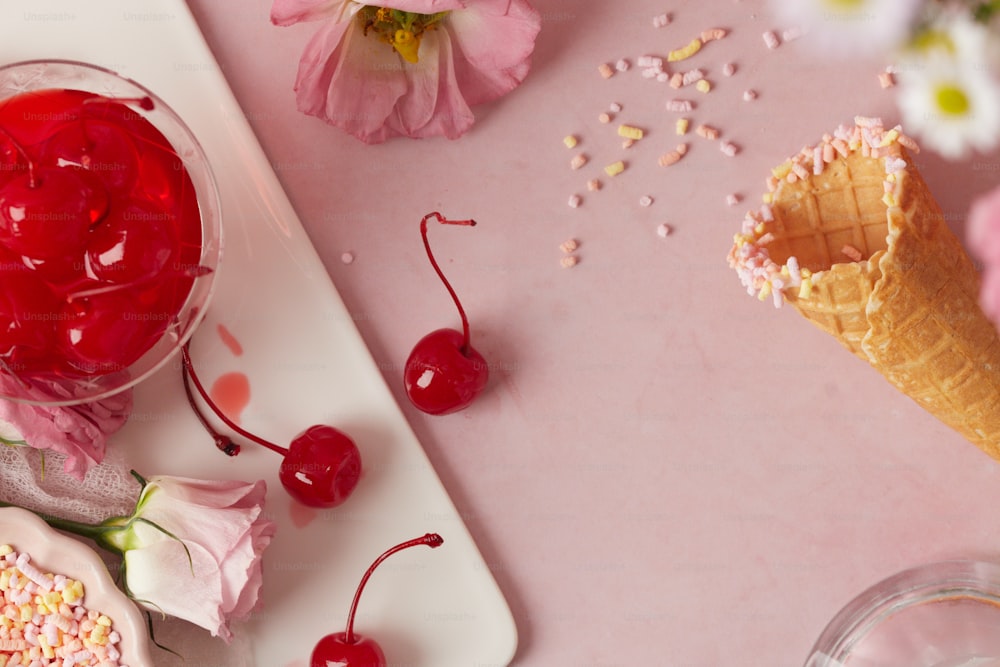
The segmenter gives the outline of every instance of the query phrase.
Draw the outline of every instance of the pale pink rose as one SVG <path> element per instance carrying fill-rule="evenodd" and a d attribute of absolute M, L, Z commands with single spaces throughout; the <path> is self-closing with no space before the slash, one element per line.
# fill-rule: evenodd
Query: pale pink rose
<path fill-rule="evenodd" d="M 985 314 L 993 321 L 1000 323 L 1000 186 L 976 199 L 971 206 L 967 224 L 967 239 L 971 254 L 983 263 L 983 275 L 980 296 L 980 304 Z"/>
<path fill-rule="evenodd" d="M 244 619 L 260 605 L 260 591 L 263 577 L 262 555 L 276 531 L 276 525 L 264 516 L 263 509 L 266 487 L 265 482 L 210 481 L 164 476 L 147 479 L 132 516 L 109 519 L 101 526 L 121 528 L 100 533 L 95 539 L 104 546 L 123 555 L 125 591 L 147 609 L 192 622 L 229 642 L 232 637 L 229 622 Z"/>
<path fill-rule="evenodd" d="M 525 0 L 394 0 L 392 9 L 423 14 L 449 12 L 434 28 L 422 33 L 416 63 L 404 59 L 392 46 L 370 33 L 366 36 L 356 13 L 363 7 L 389 7 L 387 2 L 362 4 L 348 0 L 274 0 L 270 18 L 276 25 L 289 25 L 303 21 L 326 20 L 306 46 L 299 65 L 295 88 L 299 111 L 319 117 L 368 143 L 379 143 L 393 136 L 458 138 L 471 127 L 475 119 L 470 107 L 499 98 L 517 87 L 527 75 L 541 19 L 539 13 Z"/>
<path fill-rule="evenodd" d="M 108 437 L 120 429 L 126 422 L 131 412 L 133 395 L 130 389 L 101 400 L 73 406 L 49 407 L 30 405 L 0 398 L 0 436 L 7 440 L 22 441 L 27 445 L 40 450 L 51 450 L 65 455 L 64 471 L 68 474 L 82 481 L 88 469 L 104 460 Z M 0 384 L 14 381 L 5 374 L 0 374 Z M 6 393 L 1 385 L 0 393 Z"/>

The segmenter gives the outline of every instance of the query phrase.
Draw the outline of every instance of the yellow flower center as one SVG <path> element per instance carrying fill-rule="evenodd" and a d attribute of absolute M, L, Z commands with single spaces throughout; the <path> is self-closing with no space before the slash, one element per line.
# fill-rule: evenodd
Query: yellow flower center
<path fill-rule="evenodd" d="M 419 59 L 419 50 L 422 37 L 426 31 L 435 29 L 440 22 L 450 13 L 446 11 L 428 14 L 401 11 L 389 8 L 365 5 L 357 12 L 357 18 L 366 36 L 372 35 L 387 44 L 405 60 L 410 63 L 417 63 Z"/>
<path fill-rule="evenodd" d="M 944 84 L 938 86 L 935 91 L 935 102 L 939 110 L 944 114 L 948 116 L 961 116 L 965 115 L 969 112 L 971 105 L 970 100 L 964 90 L 953 84 Z"/>

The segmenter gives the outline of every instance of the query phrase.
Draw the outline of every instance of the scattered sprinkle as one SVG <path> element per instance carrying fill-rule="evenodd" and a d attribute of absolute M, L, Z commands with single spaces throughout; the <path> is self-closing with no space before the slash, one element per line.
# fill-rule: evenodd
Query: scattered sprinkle
<path fill-rule="evenodd" d="M 767 31 L 762 34 L 762 38 L 764 42 L 768 49 L 776 49 L 780 44 L 779 38 L 777 36 L 773 31 Z"/>
<path fill-rule="evenodd" d="M 705 73 L 700 69 L 694 69 L 684 72 L 681 76 L 681 85 L 684 86 L 699 82 L 704 79 Z"/>
<path fill-rule="evenodd" d="M 738 204 L 742 201 L 742 197 L 739 194 L 733 193 L 726 196 L 726 203 L 730 206 L 734 206 Z"/>
<path fill-rule="evenodd" d="M 841 253 L 848 258 L 855 262 L 858 262 L 862 260 L 863 256 L 860 250 L 853 246 L 846 243 L 841 250 Z"/>
<path fill-rule="evenodd" d="M 612 102 L 609 106 L 609 112 L 616 113 L 621 112 L 623 107 L 620 103 L 616 102 Z"/>
<path fill-rule="evenodd" d="M 627 149 L 631 148 L 636 142 L 636 140 L 629 138 L 625 138 L 622 142 L 622 148 Z"/>
<path fill-rule="evenodd" d="M 685 113 L 690 112 L 695 108 L 695 104 L 691 100 L 681 99 L 671 99 L 666 102 L 666 107 L 667 111 Z"/>
<path fill-rule="evenodd" d="M 607 79 L 613 76 L 616 70 L 608 63 L 603 63 L 598 67 L 598 71 L 603 78 Z"/>
<path fill-rule="evenodd" d="M 670 86 L 675 89 L 679 89 L 684 86 L 684 75 L 680 72 L 676 72 L 670 77 L 669 82 Z"/>
<path fill-rule="evenodd" d="M 895 77 L 891 71 L 884 71 L 878 75 L 878 77 L 880 84 L 883 89 L 890 88 L 895 86 Z"/>
<path fill-rule="evenodd" d="M 728 35 L 728 31 L 721 28 L 714 28 L 702 32 L 700 36 L 702 42 L 706 43 L 712 41 L 720 40 L 724 38 Z"/>
<path fill-rule="evenodd" d="M 571 238 L 563 242 L 559 247 L 564 254 L 570 254 L 579 248 L 579 241 L 573 238 Z"/>
<path fill-rule="evenodd" d="M 752 89 L 749 89 L 743 92 L 743 101 L 748 102 L 753 101 L 757 99 L 758 95 L 756 91 Z"/>
<path fill-rule="evenodd" d="M 651 69 L 658 71 L 662 71 L 663 67 L 663 60 L 661 57 L 649 55 L 643 55 L 638 58 L 637 62 L 640 67 Z"/>
<path fill-rule="evenodd" d="M 656 80 L 661 83 L 666 83 L 671 80 L 671 76 L 665 71 L 661 71 L 656 74 Z"/>
<path fill-rule="evenodd" d="M 618 128 L 618 135 L 625 138 L 636 140 L 642 139 L 644 135 L 644 131 L 640 128 L 634 126 L 622 124 Z"/>
<path fill-rule="evenodd" d="M 670 51 L 667 58 L 668 62 L 676 62 L 684 60 L 691 57 L 701 49 L 703 43 L 700 38 L 695 38 L 684 47 Z"/>
<path fill-rule="evenodd" d="M 731 142 L 722 142 L 720 145 L 720 149 L 722 153 L 729 157 L 733 157 L 737 155 L 739 151 L 739 147 L 735 144 Z"/>
<path fill-rule="evenodd" d="M 791 27 L 793 28 L 785 29 L 782 33 L 782 40 L 785 42 L 790 42 L 795 40 L 802 36 L 802 30 L 797 27 Z"/>
<path fill-rule="evenodd" d="M 685 117 L 679 118 L 676 122 L 676 134 L 681 136 L 686 135 L 689 129 L 690 123 L 690 119 Z"/>
<path fill-rule="evenodd" d="M 630 62 L 625 59 L 619 59 L 615 65 L 615 69 L 619 72 L 625 72 L 629 70 L 631 66 Z"/>
<path fill-rule="evenodd" d="M 600 123 L 607 124 L 613 121 L 613 115 L 609 113 L 605 112 L 599 115 L 598 119 Z"/>
<path fill-rule="evenodd" d="M 680 161 L 687 151 L 687 144 L 680 144 L 672 151 L 662 154 L 657 161 L 660 166 L 665 167 L 673 165 Z"/>
<path fill-rule="evenodd" d="M 582 199 L 580 195 L 574 194 L 569 197 L 568 201 L 568 205 L 572 208 L 578 208 L 582 203 Z"/>
<path fill-rule="evenodd" d="M 626 169 L 626 164 L 622 161 L 617 161 L 617 162 L 607 165 L 604 170 L 607 175 L 611 177 L 614 177 L 622 173 Z"/>
<path fill-rule="evenodd" d="M 701 79 L 696 82 L 695 87 L 699 92 L 705 93 L 709 93 L 712 89 L 711 83 L 706 79 Z"/>
<path fill-rule="evenodd" d="M 586 165 L 589 159 L 587 155 L 583 153 L 579 153 L 571 159 L 570 164 L 571 168 L 575 170 L 579 169 L 585 165 Z"/>
<path fill-rule="evenodd" d="M 355 259 L 355 255 L 351 252 L 347 251 L 342 254 L 340 259 L 343 264 L 348 265 L 353 263 Z"/>
<path fill-rule="evenodd" d="M 719 130 L 711 126 L 705 124 L 701 124 L 696 128 L 695 133 L 702 138 L 710 140 L 714 140 L 718 138 L 720 134 Z"/>
<path fill-rule="evenodd" d="M 648 195 L 644 195 L 639 198 L 639 202 L 640 206 L 644 207 L 648 207 L 652 205 L 653 201 L 654 201 L 652 197 Z"/>
<path fill-rule="evenodd" d="M 669 15 L 665 13 L 663 13 L 653 17 L 652 22 L 654 28 L 660 28 L 664 27 L 670 23 L 671 19 Z"/>
<path fill-rule="evenodd" d="M 577 265 L 579 261 L 578 257 L 574 255 L 569 255 L 564 257 L 560 261 L 560 265 L 564 268 L 571 268 Z"/>
<path fill-rule="evenodd" d="M 665 238 L 671 234 L 672 229 L 669 225 L 665 224 L 660 224 L 657 228 L 657 233 L 660 238 Z"/>
<path fill-rule="evenodd" d="M 589 191 L 593 192 L 601 190 L 602 184 L 599 179 L 592 179 L 587 182 L 587 187 Z"/>
<path fill-rule="evenodd" d="M 733 62 L 729 62 L 724 64 L 722 70 L 723 76 L 730 77 L 734 75 L 736 71 L 736 66 Z"/>
<path fill-rule="evenodd" d="M 564 145 L 568 148 L 571 149 L 577 146 L 579 142 L 578 138 L 574 135 L 567 135 L 563 140 Z"/>

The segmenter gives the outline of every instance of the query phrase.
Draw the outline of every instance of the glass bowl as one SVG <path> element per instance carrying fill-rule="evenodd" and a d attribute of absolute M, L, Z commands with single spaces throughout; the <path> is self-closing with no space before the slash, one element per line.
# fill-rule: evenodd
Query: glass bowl
<path fill-rule="evenodd" d="M 848 603 L 827 626 L 814 646 L 805 665 L 813 667 L 1000 667 L 1000 564 L 967 560 L 956 560 L 928 564 L 904 571 L 875 584 Z"/>
<path fill-rule="evenodd" d="M 17 209 L 20 193 L 6 197 L 0 187 L 0 398 L 41 405 L 70 405 L 96 401 L 128 389 L 163 367 L 185 344 L 203 318 L 213 290 L 222 252 L 220 201 L 215 179 L 202 147 L 182 119 L 160 98 L 138 83 L 98 66 L 67 60 L 35 60 L 0 66 L 0 151 L 0 180 L 8 184 L 13 171 L 24 180 L 34 168 L 44 186 L 57 181 L 51 173 L 67 167 L 72 177 L 86 179 L 86 237 L 72 236 L 72 248 L 56 260 L 37 257 L 59 247 L 47 233 L 19 237 L 18 217 L 32 219 Z M 70 216 L 48 206 L 53 197 L 44 200 L 33 219 L 51 221 Z M 58 96 L 78 90 L 96 97 L 64 108 Z M 43 299 L 28 299 L 41 279 L 46 285 Z M 18 245 L 26 237 L 40 250 L 24 253 Z M 131 264 L 120 260 L 127 247 Z M 103 240 L 93 237 L 103 224 Z"/>
<path fill-rule="evenodd" d="M 96 551 L 83 542 L 53 529 L 34 514 L 22 508 L 0 508 L 0 544 L 11 546 L 16 553 L 28 553 L 32 565 L 46 574 L 62 575 L 81 582 L 84 587 L 83 605 L 89 610 L 99 611 L 112 620 L 112 629 L 117 630 L 121 638 L 117 648 L 121 655 L 121 664 L 133 667 L 153 667 L 146 621 L 142 611 L 115 584 L 104 562 Z"/>

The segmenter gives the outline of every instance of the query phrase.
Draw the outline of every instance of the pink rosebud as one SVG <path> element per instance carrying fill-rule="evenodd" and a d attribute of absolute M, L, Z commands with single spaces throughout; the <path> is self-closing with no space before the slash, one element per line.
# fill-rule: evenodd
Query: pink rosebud
<path fill-rule="evenodd" d="M 123 555 L 125 587 L 136 601 L 153 611 L 186 620 L 206 629 L 227 641 L 231 641 L 230 621 L 246 619 L 259 605 L 263 574 L 262 555 L 276 531 L 276 525 L 264 516 L 263 509 L 266 487 L 265 482 L 210 481 L 164 476 L 146 480 L 132 516 L 108 519 L 101 525 L 121 528 L 106 532 L 96 538 L 101 544 Z"/>

